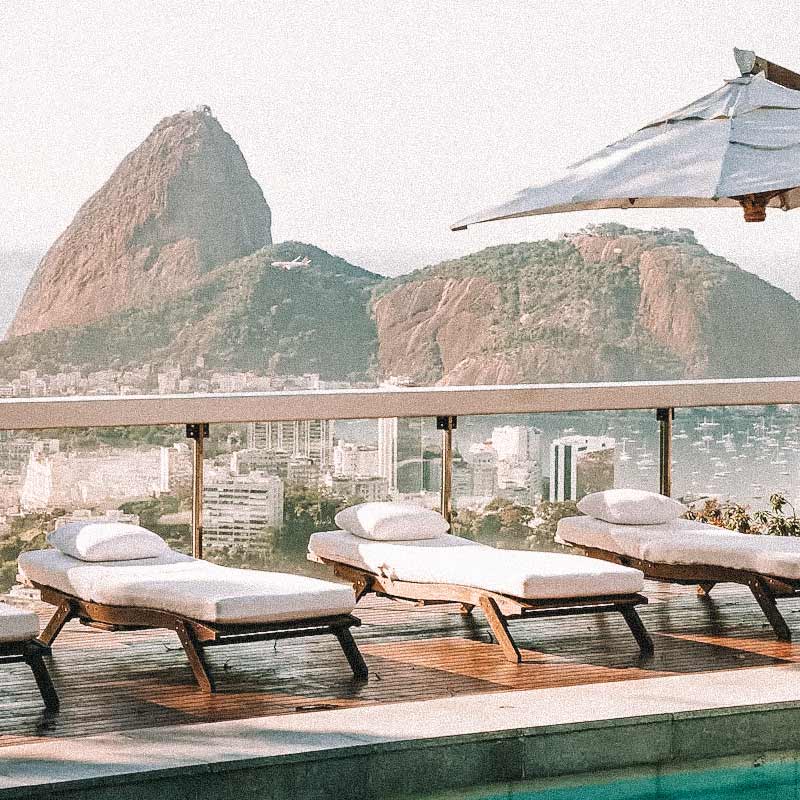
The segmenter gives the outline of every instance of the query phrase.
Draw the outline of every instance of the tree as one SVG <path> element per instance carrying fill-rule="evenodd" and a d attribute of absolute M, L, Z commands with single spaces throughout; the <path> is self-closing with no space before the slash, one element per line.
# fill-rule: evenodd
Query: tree
<path fill-rule="evenodd" d="M 555 531 L 558 520 L 565 516 L 574 516 L 578 514 L 575 503 L 554 503 L 544 502 L 535 509 L 503 498 L 494 498 L 481 512 L 467 509 L 459 510 L 453 522 L 453 533 L 474 540 L 497 546 L 507 546 L 511 548 L 554 551 L 562 548 L 554 542 Z"/>
<path fill-rule="evenodd" d="M 555 542 L 555 538 L 558 521 L 562 518 L 576 516 L 580 514 L 574 501 L 558 502 L 543 501 L 536 509 L 536 524 L 531 533 L 530 544 L 533 549 L 559 550 L 564 548 Z"/>
<path fill-rule="evenodd" d="M 284 533 L 292 538 L 303 537 L 307 538 L 312 532 L 336 529 L 334 517 L 341 509 L 361 502 L 361 498 L 342 498 L 334 495 L 322 488 L 288 485 L 284 497 Z"/>

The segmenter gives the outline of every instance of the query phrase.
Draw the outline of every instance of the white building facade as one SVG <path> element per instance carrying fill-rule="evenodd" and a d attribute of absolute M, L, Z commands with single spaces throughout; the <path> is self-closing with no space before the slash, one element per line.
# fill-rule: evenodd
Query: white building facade
<path fill-rule="evenodd" d="M 472 474 L 472 493 L 475 497 L 490 498 L 496 497 L 498 487 L 497 478 L 497 468 L 498 462 L 497 453 L 491 442 L 482 442 L 471 446 L 469 456 Z"/>
<path fill-rule="evenodd" d="M 379 450 L 377 446 L 359 444 L 340 440 L 333 449 L 333 474 L 339 476 L 353 477 L 360 476 L 376 476 L 380 474 L 379 467 Z"/>
<path fill-rule="evenodd" d="M 588 490 L 594 491 L 613 487 L 615 438 L 608 437 L 571 435 L 558 438 L 551 443 L 550 454 L 550 475 L 549 498 L 551 502 L 578 501 Z M 610 481 L 608 476 L 610 467 Z"/>
<path fill-rule="evenodd" d="M 378 474 L 387 480 L 391 493 L 396 495 L 421 493 L 423 489 L 423 466 L 424 454 L 422 430 L 422 420 L 417 418 L 384 418 L 378 420 Z"/>
<path fill-rule="evenodd" d="M 50 453 L 34 447 L 28 462 L 20 495 L 20 505 L 25 510 L 44 510 L 55 505 L 69 508 L 111 504 L 127 499 L 151 497 L 160 495 L 162 462 L 160 448 L 145 451 L 113 450 L 101 455 L 80 455 L 60 452 Z"/>
<path fill-rule="evenodd" d="M 534 427 L 522 426 L 500 426 L 493 429 L 491 441 L 497 455 L 497 473 L 498 495 L 510 499 L 528 504 L 535 504 L 540 501 L 542 476 L 541 467 L 541 430 Z"/>
<path fill-rule="evenodd" d="M 331 467 L 334 438 L 334 420 L 302 420 L 301 421 L 257 422 L 248 424 L 248 449 L 261 449 L 273 452 L 279 451 L 287 453 L 291 457 L 313 458 L 318 462 L 320 470 L 326 470 Z"/>
<path fill-rule="evenodd" d="M 209 547 L 247 547 L 252 545 L 269 529 L 280 529 L 283 524 L 284 500 L 284 488 L 282 480 L 276 476 L 253 472 L 245 476 L 213 476 L 204 486 L 203 520 L 204 540 Z"/>

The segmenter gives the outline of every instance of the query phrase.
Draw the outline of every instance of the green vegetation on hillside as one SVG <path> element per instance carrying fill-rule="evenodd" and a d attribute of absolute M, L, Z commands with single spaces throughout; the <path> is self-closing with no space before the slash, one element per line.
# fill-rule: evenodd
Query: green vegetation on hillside
<path fill-rule="evenodd" d="M 519 381 L 579 380 L 674 376 L 684 371 L 681 360 L 638 323 L 640 290 L 638 269 L 618 262 L 586 262 L 576 247 L 567 240 L 545 241 L 496 246 L 386 282 L 377 289 L 380 296 L 391 295 L 397 288 L 438 278 L 461 280 L 480 277 L 498 286 L 502 305 L 491 309 L 476 309 L 484 321 L 485 329 L 473 332 L 482 342 L 482 347 L 476 358 L 490 359 L 498 354 L 521 372 Z M 444 377 L 441 356 L 438 365 L 431 364 L 431 370 L 439 369 L 438 379 Z"/>
<path fill-rule="evenodd" d="M 184 376 L 201 377 L 196 362 L 203 358 L 203 371 L 247 371 L 275 375 L 318 373 L 327 380 L 361 380 L 382 375 L 409 375 L 420 383 L 473 383 L 664 379 L 798 374 L 800 362 L 795 342 L 800 335 L 800 304 L 793 297 L 703 248 L 688 229 L 642 231 L 607 223 L 559 240 L 498 245 L 387 281 L 311 245 L 294 242 L 273 245 L 209 271 L 194 285 L 154 306 L 121 312 L 86 326 L 50 330 L 0 343 L 0 379 L 10 379 L 26 368 L 52 374 L 67 365 L 84 371 L 180 363 Z M 312 264 L 285 269 L 272 263 L 289 261 L 308 257 Z"/>
<path fill-rule="evenodd" d="M 374 363 L 377 333 L 369 312 L 370 290 L 379 277 L 311 246 L 288 242 L 268 248 L 230 265 L 228 269 L 235 267 L 246 284 L 246 290 L 227 310 L 208 342 L 211 355 L 205 363 L 212 368 L 263 369 L 268 365 L 269 371 L 276 374 L 298 374 L 315 371 L 325 378 L 362 378 Z M 298 256 L 309 256 L 313 265 L 289 270 L 269 265 L 273 261 L 289 261 Z"/>
<path fill-rule="evenodd" d="M 800 333 L 800 303 L 788 294 L 706 250 L 688 229 L 642 231 L 615 224 L 593 226 L 563 239 L 499 245 L 383 282 L 374 292 L 380 302 L 379 335 L 382 370 L 402 375 L 405 362 L 412 377 L 429 382 L 466 383 L 523 382 L 668 379 L 798 374 L 800 359 L 795 343 Z M 470 326 L 470 337 L 461 336 L 460 319 Z M 404 322 L 403 308 L 413 305 L 413 316 Z M 414 342 L 413 353 L 395 342 Z"/>
<path fill-rule="evenodd" d="M 204 357 L 207 370 L 254 370 L 261 373 L 294 374 L 317 371 L 324 379 L 362 378 L 374 364 L 377 336 L 369 309 L 370 291 L 381 278 L 313 246 L 285 241 L 213 270 L 194 286 L 154 307 L 117 312 L 98 322 L 74 328 L 61 328 L 0 342 L 0 378 L 16 377 L 20 370 L 34 368 L 43 373 L 56 373 L 66 364 L 88 371 L 111 367 L 136 367 L 145 363 L 179 363 L 191 374 L 197 358 Z M 272 266 L 273 261 L 290 261 L 298 256 L 308 256 L 312 265 L 288 270 Z"/>

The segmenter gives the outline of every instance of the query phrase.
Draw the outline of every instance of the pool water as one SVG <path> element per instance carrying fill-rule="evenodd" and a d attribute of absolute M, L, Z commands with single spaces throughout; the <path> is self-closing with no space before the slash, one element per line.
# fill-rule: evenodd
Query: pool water
<path fill-rule="evenodd" d="M 752 759 L 747 762 L 715 769 L 651 770 L 638 774 L 634 773 L 574 776 L 569 778 L 493 787 L 477 791 L 451 792 L 428 800 L 551 800 L 800 800 L 800 762 L 793 760 L 764 761 L 759 759 Z"/>

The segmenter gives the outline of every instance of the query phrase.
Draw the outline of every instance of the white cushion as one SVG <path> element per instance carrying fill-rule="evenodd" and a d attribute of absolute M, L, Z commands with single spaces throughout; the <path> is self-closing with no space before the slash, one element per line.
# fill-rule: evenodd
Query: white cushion
<path fill-rule="evenodd" d="M 560 519 L 557 528 L 557 539 L 568 544 L 602 550 L 653 563 L 720 567 L 755 572 L 763 575 L 792 580 L 800 580 L 800 538 L 744 534 L 696 521 L 679 519 L 660 525 L 619 525 L 584 516 Z"/>
<path fill-rule="evenodd" d="M 590 494 L 581 499 L 577 505 L 579 511 L 588 516 L 616 524 L 645 525 L 667 523 L 684 515 L 689 510 L 683 504 L 669 497 L 653 492 L 635 489 L 612 489 Z"/>
<path fill-rule="evenodd" d="M 352 587 L 303 576 L 223 567 L 169 550 L 159 557 L 133 561 L 89 563 L 75 559 L 56 550 L 39 550 L 20 553 L 18 564 L 21 574 L 27 579 L 88 601 L 118 606 L 159 609 L 202 621 L 235 624 L 282 622 L 351 613 L 356 603 Z"/>
<path fill-rule="evenodd" d="M 84 561 L 94 562 L 105 561 L 123 561 L 158 557 L 170 549 L 167 543 L 155 533 L 137 525 L 101 520 L 74 521 L 58 528 L 47 536 L 47 540 L 53 547 L 65 554 Z"/>
<path fill-rule="evenodd" d="M 575 516 L 560 519 L 557 526 L 556 539 L 567 544 L 589 547 L 635 558 L 642 559 L 648 546 L 661 539 L 672 540 L 680 546 L 692 541 L 709 531 L 708 535 L 726 535 L 727 531 L 697 521 L 681 519 L 658 525 L 622 525 L 611 523 L 586 516 Z"/>
<path fill-rule="evenodd" d="M 39 621 L 37 615 L 33 612 L 19 608 L 0 602 L 0 642 L 22 642 L 31 640 L 39 634 Z"/>
<path fill-rule="evenodd" d="M 343 531 L 312 533 L 308 550 L 318 557 L 351 565 L 395 580 L 419 583 L 438 583 L 462 585 L 527 599 L 556 599 L 637 593 L 643 588 L 643 574 L 638 570 L 572 554 L 497 549 L 456 536 L 444 535 L 437 538 L 410 542 L 382 542 L 368 541 Z"/>
<path fill-rule="evenodd" d="M 368 502 L 344 509 L 336 515 L 335 522 L 338 527 L 359 537 L 376 541 L 398 541 L 431 539 L 445 534 L 449 529 L 449 524 L 439 512 L 426 509 L 412 503 L 400 502 Z"/>

